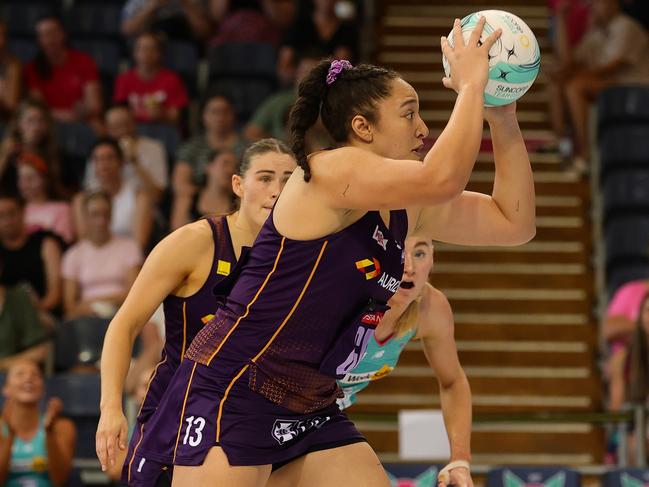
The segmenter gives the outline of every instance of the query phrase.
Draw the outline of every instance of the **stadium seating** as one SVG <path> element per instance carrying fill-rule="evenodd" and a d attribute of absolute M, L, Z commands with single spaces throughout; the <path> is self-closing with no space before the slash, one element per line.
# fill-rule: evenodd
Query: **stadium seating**
<path fill-rule="evenodd" d="M 630 263 L 649 263 L 649 216 L 621 216 L 608 222 L 605 229 L 606 259 L 607 268 L 612 265 L 623 262 Z"/>
<path fill-rule="evenodd" d="M 0 3 L 0 18 L 3 18 L 6 22 L 9 37 L 18 36 L 33 36 L 35 25 L 39 18 L 45 15 L 56 15 L 60 13 L 60 5 L 58 1 L 54 0 L 3 0 Z"/>
<path fill-rule="evenodd" d="M 77 445 L 75 458 L 96 459 L 95 448 L 95 433 L 99 417 L 100 389 L 100 375 L 95 373 L 68 373 L 53 376 L 46 381 L 47 397 L 59 397 L 64 405 L 63 414 L 71 419 L 77 427 Z"/>
<path fill-rule="evenodd" d="M 9 51 L 15 55 L 21 62 L 26 63 L 32 60 L 35 56 L 38 50 L 38 46 L 36 42 L 33 38 L 13 38 L 8 41 Z"/>
<path fill-rule="evenodd" d="M 649 212 L 649 169 L 637 168 L 623 170 L 611 171 L 607 176 L 602 183 L 602 194 L 605 216 L 609 217 L 612 213 L 616 214 L 622 211 L 640 211 Z"/>
<path fill-rule="evenodd" d="M 276 61 L 277 55 L 276 50 L 272 45 L 264 43 L 232 43 L 218 46 L 211 50 L 209 54 L 210 72 L 210 81 L 217 78 L 232 77 L 260 78 L 274 81 L 276 76 Z"/>
<path fill-rule="evenodd" d="M 175 158 L 176 151 L 181 141 L 181 135 L 176 127 L 168 124 L 160 123 L 142 123 L 137 126 L 138 134 L 157 139 L 163 143 L 165 147 L 168 156 L 168 160 L 174 160 Z"/>
<path fill-rule="evenodd" d="M 111 38 L 121 42 L 121 33 L 120 28 L 122 7 L 120 3 L 101 0 L 84 0 L 75 2 L 65 16 L 66 20 L 66 27 L 72 37 L 99 38 Z"/>
<path fill-rule="evenodd" d="M 109 323 L 107 319 L 95 317 L 84 317 L 68 321 L 59 325 L 56 331 L 55 344 L 55 370 L 60 371 L 67 371 L 77 366 L 93 366 L 100 360 L 104 337 Z"/>
<path fill-rule="evenodd" d="M 607 89 L 599 96 L 597 105 L 598 127 L 600 131 L 604 130 L 609 127 L 614 126 L 642 123 L 649 124 L 649 87 L 639 86 L 630 86 L 624 87 L 620 86 Z"/>
<path fill-rule="evenodd" d="M 88 54 L 95 60 L 100 75 L 103 97 L 107 107 L 112 102 L 112 93 L 115 80 L 119 72 L 121 57 L 121 51 L 120 44 L 113 40 L 103 39 L 88 39 L 82 40 L 76 39 L 71 42 L 72 47 Z"/>
<path fill-rule="evenodd" d="M 190 97 L 195 98 L 198 92 L 197 69 L 200 59 L 198 50 L 195 44 L 187 41 L 169 41 L 165 46 L 165 50 L 163 62 L 164 66 L 176 72 L 183 80 L 187 88 Z"/>
<path fill-rule="evenodd" d="M 615 168 L 641 166 L 649 169 L 649 152 L 647 149 L 647 142 L 649 139 L 649 124 L 636 124 L 632 125 L 622 125 L 609 127 L 600 133 L 598 143 L 603 176 L 610 170 Z"/>

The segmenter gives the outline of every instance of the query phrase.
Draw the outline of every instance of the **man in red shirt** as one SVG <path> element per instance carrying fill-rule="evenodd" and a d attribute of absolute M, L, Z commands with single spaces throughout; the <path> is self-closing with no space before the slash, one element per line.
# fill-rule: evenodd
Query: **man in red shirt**
<path fill-rule="evenodd" d="M 162 66 L 162 41 L 153 33 L 143 33 L 138 36 L 135 43 L 133 56 L 136 66 L 117 78 L 114 93 L 114 102 L 128 102 L 138 122 L 160 122 L 178 125 L 180 118 L 180 112 L 188 103 L 187 93 L 183 82 L 176 73 Z"/>
<path fill-rule="evenodd" d="M 61 121 L 87 121 L 98 127 L 101 125 L 100 115 L 102 110 L 101 91 L 96 64 L 90 56 L 81 52 L 68 48 L 65 32 L 59 18 L 48 16 L 40 19 L 35 26 L 39 47 L 39 51 L 33 60 L 25 66 L 25 76 L 30 96 L 44 100 L 50 108 L 55 119 Z"/>

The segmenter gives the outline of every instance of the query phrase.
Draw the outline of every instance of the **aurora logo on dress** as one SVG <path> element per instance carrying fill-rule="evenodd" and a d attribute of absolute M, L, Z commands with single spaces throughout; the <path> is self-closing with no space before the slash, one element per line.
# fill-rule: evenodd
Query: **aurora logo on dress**
<path fill-rule="evenodd" d="M 388 477 L 392 487 L 433 487 L 437 485 L 437 476 L 438 472 L 436 467 L 431 467 L 414 478 L 410 478 L 396 477 L 388 472 Z"/>
<path fill-rule="evenodd" d="M 539 474 L 531 474 L 529 477 L 531 481 L 526 481 L 520 478 L 508 469 L 503 472 L 503 487 L 565 487 L 566 479 L 565 472 L 559 472 L 554 475 L 544 482 L 538 481 L 534 481 L 534 477 Z"/>
<path fill-rule="evenodd" d="M 649 483 L 644 481 L 645 480 L 632 476 L 627 473 L 623 473 L 620 477 L 620 483 L 622 487 L 649 487 Z"/>

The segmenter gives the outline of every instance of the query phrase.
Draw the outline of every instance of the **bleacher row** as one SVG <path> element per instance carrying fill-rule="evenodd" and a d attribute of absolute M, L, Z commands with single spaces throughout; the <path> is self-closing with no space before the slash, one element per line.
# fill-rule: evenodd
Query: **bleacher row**
<path fill-rule="evenodd" d="M 120 30 L 121 10 L 125 0 L 76 0 L 70 5 L 58 0 L 3 0 L 0 4 L 0 17 L 7 21 L 9 48 L 23 63 L 31 60 L 38 51 L 33 29 L 37 20 L 44 15 L 57 15 L 62 19 L 69 35 L 71 47 L 86 52 L 96 61 L 100 76 L 105 102 L 109 105 L 115 78 L 130 65 L 130 49 Z M 262 43 L 234 43 L 217 46 L 206 53 L 194 42 L 182 40 L 170 40 L 165 43 L 164 66 L 179 74 L 185 83 L 191 98 L 200 99 L 208 90 L 226 94 L 235 104 L 239 121 L 244 123 L 259 105 L 277 89 L 276 68 L 277 51 L 273 45 Z"/>
<path fill-rule="evenodd" d="M 649 140 L 649 87 L 619 87 L 607 90 L 601 96 L 598 103 L 598 140 L 600 163 L 600 177 L 605 243 L 605 262 L 609 295 L 623 283 L 636 279 L 645 279 L 649 277 L 649 152 L 646 147 Z"/>

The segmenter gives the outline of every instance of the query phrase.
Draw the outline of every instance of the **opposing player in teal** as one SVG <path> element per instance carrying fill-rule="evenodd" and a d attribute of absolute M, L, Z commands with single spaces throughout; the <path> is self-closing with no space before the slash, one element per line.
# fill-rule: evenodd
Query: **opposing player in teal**
<path fill-rule="evenodd" d="M 470 441 L 472 412 L 470 387 L 459 361 L 454 336 L 454 322 L 450 304 L 443 293 L 427 282 L 433 265 L 433 244 L 424 237 L 413 236 L 406 239 L 404 270 L 400 288 L 388 302 L 391 308 L 382 318 L 376 327 L 359 362 L 339 383 L 345 396 L 337 402 L 343 410 L 356 402 L 358 394 L 373 381 L 385 377 L 394 369 L 405 346 L 412 339 L 421 340 L 425 355 L 439 383 L 441 404 L 451 449 L 451 462 L 440 474 L 440 481 L 444 480 L 446 485 L 473 486 L 468 468 L 455 468 L 460 466 L 456 460 L 471 458 Z"/>

